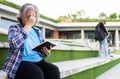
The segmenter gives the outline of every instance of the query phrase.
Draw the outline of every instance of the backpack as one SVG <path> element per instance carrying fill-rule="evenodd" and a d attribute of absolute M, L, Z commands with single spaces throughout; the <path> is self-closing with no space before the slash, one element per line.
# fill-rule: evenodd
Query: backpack
<path fill-rule="evenodd" d="M 99 25 L 97 25 L 95 29 L 95 39 L 99 41 L 105 40 L 103 39 L 106 37 L 106 33 L 101 29 Z"/>

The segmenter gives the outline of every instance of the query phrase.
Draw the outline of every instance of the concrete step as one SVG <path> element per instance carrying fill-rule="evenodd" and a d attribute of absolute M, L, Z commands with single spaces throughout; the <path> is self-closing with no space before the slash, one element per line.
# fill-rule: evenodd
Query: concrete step
<path fill-rule="evenodd" d="M 7 76 L 7 75 L 4 71 L 0 70 L 0 79 L 8 79 Z"/>
<path fill-rule="evenodd" d="M 61 74 L 61 78 L 62 78 L 75 74 L 86 70 L 92 68 L 102 65 L 117 59 L 120 59 L 120 56 L 113 56 L 115 57 L 103 58 L 97 57 L 93 58 L 79 59 L 77 60 L 65 61 L 53 63 L 55 64 L 59 67 Z"/>
<path fill-rule="evenodd" d="M 117 59 L 120 59 L 120 56 L 118 55 L 116 55 L 116 56 L 108 58 L 103 58 L 97 57 L 93 58 L 89 58 L 74 60 L 64 61 L 52 63 L 56 65 L 57 65 L 59 69 L 61 74 L 60 73 L 61 77 L 62 78 L 75 74 L 86 70 L 92 68 L 102 65 Z M 0 71 L 0 79 L 8 79 L 7 76 L 7 74 L 1 70 Z M 106 79 L 105 77 L 104 79 Z"/>

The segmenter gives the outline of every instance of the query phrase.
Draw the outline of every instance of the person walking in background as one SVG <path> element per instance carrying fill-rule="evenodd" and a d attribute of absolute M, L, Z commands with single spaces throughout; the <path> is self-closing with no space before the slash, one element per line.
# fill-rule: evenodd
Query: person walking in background
<path fill-rule="evenodd" d="M 105 34 L 105 38 L 103 40 L 99 41 L 99 57 L 108 57 L 109 56 L 108 51 L 108 44 L 107 40 L 108 32 L 105 26 L 106 22 L 107 21 L 103 20 L 99 22 L 96 27 L 100 27 L 98 28 L 102 29 L 102 32 L 103 30 Z M 100 36 L 100 38 L 101 38 L 101 37 Z"/>
<path fill-rule="evenodd" d="M 5 71 L 10 79 L 60 79 L 60 73 L 58 67 L 55 65 L 46 61 L 45 62 L 45 57 L 46 58 L 50 55 L 51 49 L 52 48 L 48 49 L 46 48 L 48 47 L 44 47 L 40 50 L 42 50 L 44 54 L 40 53 L 41 52 L 33 51 L 32 49 L 41 43 L 44 42 L 41 31 L 36 27 L 34 27 L 35 25 L 38 21 L 39 15 L 39 11 L 37 7 L 35 5 L 27 3 L 28 4 L 24 4 L 19 11 L 17 18 L 19 22 L 18 24 L 12 25 L 9 27 L 8 34 L 9 45 L 10 45 L 9 51 L 9 55 L 7 57 L 3 71 Z"/>

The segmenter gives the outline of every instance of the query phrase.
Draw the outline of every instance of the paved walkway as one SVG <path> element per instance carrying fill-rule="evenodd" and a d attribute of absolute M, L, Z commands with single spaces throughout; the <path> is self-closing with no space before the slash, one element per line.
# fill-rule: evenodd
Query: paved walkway
<path fill-rule="evenodd" d="M 118 64 L 112 68 L 104 73 L 95 79 L 120 79 L 120 64 Z"/>

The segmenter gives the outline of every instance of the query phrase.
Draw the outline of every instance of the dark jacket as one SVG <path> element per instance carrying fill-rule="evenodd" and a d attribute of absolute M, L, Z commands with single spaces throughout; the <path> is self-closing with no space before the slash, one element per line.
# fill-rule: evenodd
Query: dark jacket
<path fill-rule="evenodd" d="M 100 27 L 106 34 L 107 36 L 108 34 L 108 30 L 107 32 L 106 28 L 102 22 L 101 22 L 96 26 L 100 26 Z"/>

